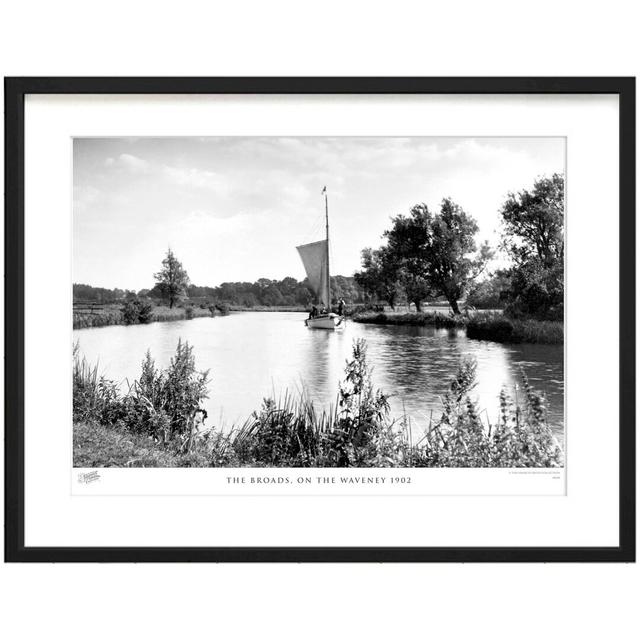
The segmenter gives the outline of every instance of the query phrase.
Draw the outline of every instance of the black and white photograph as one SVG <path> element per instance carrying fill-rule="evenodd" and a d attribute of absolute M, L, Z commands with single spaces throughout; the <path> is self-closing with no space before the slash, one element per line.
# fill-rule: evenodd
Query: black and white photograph
<path fill-rule="evenodd" d="M 322 468 L 564 468 L 566 459 L 564 335 L 566 138 L 555 137 L 77 137 L 73 139 L 73 350 L 73 464 L 74 468 L 131 467 Z"/>
<path fill-rule="evenodd" d="M 7 466 L 9 515 L 6 544 L 14 561 L 177 562 L 625 562 L 634 559 L 635 289 L 634 79 L 620 78 L 299 78 L 16 78 L 7 83 L 7 299 Z"/>
<path fill-rule="evenodd" d="M 326 639 L 558 640 L 633 637 L 640 583 L 637 561 L 637 131 L 638 21 L 631 3 L 617 0 L 603 4 L 475 2 L 326 3 L 274 2 L 88 3 L 23 1 L 3 4 L 4 148 L 4 538 L 0 596 L 4 637 L 98 640 L 121 638 Z"/>

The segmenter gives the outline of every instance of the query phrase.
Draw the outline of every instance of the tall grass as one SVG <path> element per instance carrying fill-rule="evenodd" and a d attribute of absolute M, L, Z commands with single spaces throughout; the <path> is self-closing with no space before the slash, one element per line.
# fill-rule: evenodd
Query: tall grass
<path fill-rule="evenodd" d="M 304 394 L 293 396 L 287 392 L 279 399 L 269 398 L 241 425 L 226 433 L 213 429 L 204 433 L 196 433 L 194 426 L 200 403 L 206 397 L 207 373 L 196 373 L 191 347 L 179 343 L 174 359 L 166 370 L 158 370 L 149 353 L 144 361 L 140 378 L 121 396 L 113 384 L 103 379 L 74 352 L 74 417 L 77 423 L 76 445 L 84 465 L 91 459 L 91 431 L 87 423 L 95 424 L 102 440 L 109 437 L 104 427 L 113 428 L 113 437 L 121 441 L 123 432 L 142 438 L 148 450 L 157 448 L 157 463 L 164 466 L 167 452 L 175 456 L 175 466 L 332 467 L 547 467 L 563 465 L 563 453 L 547 424 L 545 398 L 532 388 L 522 371 L 522 392 L 515 402 L 505 388 L 500 397 L 500 419 L 495 424 L 481 418 L 482 412 L 470 395 L 475 385 L 476 365 L 474 361 L 463 361 L 443 400 L 441 415 L 422 425 L 411 423 L 408 418 L 391 420 L 387 395 L 373 386 L 366 355 L 366 342 L 359 340 L 354 342 L 351 360 L 347 362 L 335 405 L 320 412 Z M 143 464 L 150 464 L 155 455 L 146 452 Z M 103 453 L 95 451 L 96 465 L 105 459 Z"/>
<path fill-rule="evenodd" d="M 487 314 L 470 318 L 466 328 L 468 338 L 508 343 L 527 343 L 560 344 L 564 343 L 564 323 L 557 321 L 547 321 L 531 319 L 512 319 L 500 314 Z"/>
<path fill-rule="evenodd" d="M 456 316 L 436 311 L 424 312 L 392 313 L 364 311 L 355 315 L 351 318 L 355 322 L 389 325 L 432 326 L 439 328 L 464 328 L 468 337 L 472 339 L 485 340 L 506 343 L 525 343 L 562 344 L 564 340 L 564 322 L 532 319 L 512 319 L 497 311 L 477 311 Z"/>
<path fill-rule="evenodd" d="M 98 374 L 99 364 L 90 365 L 84 356 L 80 355 L 78 344 L 76 342 L 73 347 L 73 411 L 74 421 L 93 421 L 104 424 L 112 424 L 118 419 L 120 410 L 120 401 L 118 385 L 112 381 L 104 378 Z"/>
<path fill-rule="evenodd" d="M 110 306 L 106 306 L 101 308 L 92 308 L 74 307 L 73 314 L 73 328 L 78 329 L 96 327 L 100 327 L 112 325 L 125 324 L 124 315 L 120 307 Z"/>
<path fill-rule="evenodd" d="M 428 326 L 434 326 L 438 328 L 456 328 L 466 326 L 467 321 L 467 317 L 462 315 L 458 316 L 454 316 L 447 313 L 434 310 L 429 312 L 417 312 L 393 313 L 366 311 L 356 314 L 351 318 L 354 322 L 374 324 L 393 325 Z"/>
<path fill-rule="evenodd" d="M 137 309 L 133 309 L 132 303 L 128 303 L 123 307 L 115 305 L 86 307 L 78 306 L 74 307 L 73 316 L 73 328 L 77 329 L 139 323 L 176 321 L 201 317 L 211 317 L 215 315 L 226 315 L 226 312 L 191 306 L 180 307 L 156 306 L 145 305 Z"/>
<path fill-rule="evenodd" d="M 228 311 L 241 312 L 304 312 L 308 313 L 309 308 L 301 305 L 285 305 L 277 306 L 255 305 L 250 307 L 248 306 L 231 304 L 227 306 Z"/>

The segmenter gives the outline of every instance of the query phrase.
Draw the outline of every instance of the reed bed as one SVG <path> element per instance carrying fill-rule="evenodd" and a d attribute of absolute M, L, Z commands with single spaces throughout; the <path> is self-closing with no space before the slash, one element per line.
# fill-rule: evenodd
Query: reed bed
<path fill-rule="evenodd" d="M 530 319 L 511 319 L 501 315 L 492 314 L 470 318 L 466 328 L 468 337 L 473 339 L 484 340 L 506 343 L 528 343 L 551 344 L 564 344 L 564 323 L 559 321 L 550 321 Z"/>
<path fill-rule="evenodd" d="M 209 309 L 204 309 L 195 306 L 181 307 L 176 307 L 170 308 L 166 306 L 157 306 L 153 308 L 152 315 L 152 322 L 160 322 L 175 321 L 203 317 L 210 317 L 213 315 Z"/>
<path fill-rule="evenodd" d="M 206 397 L 206 373 L 196 373 L 191 347 L 180 344 L 168 370 L 158 370 L 149 354 L 143 363 L 141 376 L 122 394 L 112 382 L 105 380 L 74 351 L 74 465 L 79 466 L 189 466 L 244 467 L 550 467 L 563 465 L 563 452 L 547 424 L 545 398 L 531 387 L 524 373 L 517 401 L 504 389 L 500 397 L 500 419 L 491 424 L 470 396 L 475 383 L 476 365 L 472 360 L 462 362 L 442 402 L 442 410 L 425 424 L 412 423 L 406 416 L 399 420 L 390 419 L 388 397 L 372 384 L 364 340 L 355 340 L 335 404 L 320 412 L 305 394 L 285 393 L 278 398 L 265 398 L 261 406 L 245 422 L 229 431 L 194 429 L 201 399 Z"/>
<path fill-rule="evenodd" d="M 78 329 L 130 324 L 125 316 L 122 305 L 89 306 L 75 305 L 73 311 L 73 329 Z M 211 317 L 215 315 L 227 315 L 218 311 L 213 312 L 207 308 L 203 309 L 196 306 L 178 307 L 170 308 L 166 306 L 153 306 L 149 322 L 160 322 L 175 321 L 200 317 Z"/>
<path fill-rule="evenodd" d="M 386 312 L 377 312 L 367 311 L 356 314 L 351 318 L 354 322 L 374 324 L 391 325 L 430 326 L 434 326 L 438 328 L 461 328 L 465 327 L 468 320 L 466 316 L 454 316 L 445 311 L 440 311 L 434 310 L 427 312 L 408 312 L 404 313 Z"/>
<path fill-rule="evenodd" d="M 465 329 L 467 338 L 505 343 L 564 344 L 564 322 L 532 319 L 515 319 L 507 317 L 500 311 L 482 311 L 474 311 L 457 316 L 438 311 L 398 313 L 376 312 L 367 311 L 358 313 L 351 318 L 355 322 L 386 325 L 430 326 L 438 328 L 457 329 Z"/>
<path fill-rule="evenodd" d="M 292 312 L 309 313 L 309 308 L 304 306 L 296 305 L 269 306 L 261 305 L 256 305 L 252 307 L 249 307 L 241 305 L 233 305 L 229 305 L 229 310 L 236 312 Z"/>
<path fill-rule="evenodd" d="M 76 329 L 107 326 L 112 325 L 124 324 L 124 315 L 120 306 L 106 306 L 97 308 L 93 307 L 74 306 L 73 313 L 73 328 Z"/>

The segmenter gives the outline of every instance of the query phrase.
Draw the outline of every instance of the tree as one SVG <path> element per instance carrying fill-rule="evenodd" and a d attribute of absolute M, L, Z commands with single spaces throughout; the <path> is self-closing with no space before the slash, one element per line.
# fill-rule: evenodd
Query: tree
<path fill-rule="evenodd" d="M 306 307 L 310 305 L 314 298 L 314 294 L 309 285 L 308 278 L 305 278 L 302 282 L 297 285 L 294 299 L 296 303 Z"/>
<path fill-rule="evenodd" d="M 343 299 L 345 302 L 353 304 L 363 302 L 362 290 L 356 281 L 354 277 L 347 277 L 338 275 L 330 277 L 332 298 L 336 301 Z"/>
<path fill-rule="evenodd" d="M 265 288 L 262 293 L 261 298 L 264 305 L 269 306 L 276 306 L 281 305 L 285 302 L 284 297 L 278 287 L 276 282 L 274 281 Z"/>
<path fill-rule="evenodd" d="M 129 292 L 117 288 L 112 290 L 104 288 L 89 286 L 91 285 L 73 283 L 73 298 L 74 302 L 89 302 L 101 304 L 107 304 L 122 301 Z"/>
<path fill-rule="evenodd" d="M 172 308 L 175 303 L 186 296 L 186 290 L 189 284 L 189 279 L 186 271 L 177 259 L 169 247 L 166 257 L 162 260 L 162 268 L 160 272 L 154 274 L 154 278 L 163 298 L 169 300 L 169 307 Z"/>
<path fill-rule="evenodd" d="M 507 303 L 505 311 L 509 316 L 516 317 L 522 316 L 550 320 L 562 320 L 564 313 L 564 275 L 563 264 L 559 262 L 551 267 L 545 267 L 542 262 L 536 259 L 531 259 L 513 268 L 511 274 L 511 284 L 506 293 Z"/>
<path fill-rule="evenodd" d="M 290 305 L 296 305 L 295 296 L 296 290 L 298 283 L 296 279 L 292 277 L 285 277 L 277 285 L 282 297 L 283 304 Z"/>
<path fill-rule="evenodd" d="M 508 303 L 505 311 L 513 316 L 533 316 L 545 319 L 562 319 L 564 295 L 564 176 L 555 173 L 551 178 L 544 177 L 537 180 L 531 191 L 523 190 L 515 194 L 510 192 L 501 210 L 503 222 L 503 246 L 511 257 L 514 264 L 510 274 L 511 282 L 506 294 Z"/>
<path fill-rule="evenodd" d="M 393 227 L 384 234 L 388 241 L 388 248 L 402 284 L 410 301 L 414 302 L 417 310 L 421 311 L 421 303 L 423 299 L 442 295 L 446 298 L 454 314 L 460 314 L 458 300 L 463 297 L 472 282 L 484 269 L 492 254 L 487 243 L 483 244 L 477 253 L 475 238 L 478 228 L 476 221 L 449 198 L 445 198 L 442 202 L 439 214 L 432 215 L 426 204 L 415 205 L 408 216 L 400 215 L 392 219 Z"/>
<path fill-rule="evenodd" d="M 375 250 L 368 248 L 363 249 L 361 253 L 361 260 L 362 270 L 354 274 L 355 282 L 369 294 L 387 302 L 393 310 L 399 293 L 398 271 L 397 267 L 391 259 L 391 254 L 385 246 L 379 249 Z"/>
<path fill-rule="evenodd" d="M 501 210 L 504 229 L 503 244 L 516 263 L 520 264 L 535 258 L 546 267 L 552 267 L 558 260 L 562 261 L 564 257 L 564 176 L 555 173 L 551 178 L 539 178 L 531 191 L 523 190 L 516 194 L 510 193 Z"/>
<path fill-rule="evenodd" d="M 504 295 L 510 286 L 511 280 L 510 281 L 511 273 L 505 270 L 498 270 L 493 274 L 480 281 L 473 284 L 468 293 L 466 300 L 466 305 L 479 309 L 496 309 L 504 307 L 505 299 Z"/>

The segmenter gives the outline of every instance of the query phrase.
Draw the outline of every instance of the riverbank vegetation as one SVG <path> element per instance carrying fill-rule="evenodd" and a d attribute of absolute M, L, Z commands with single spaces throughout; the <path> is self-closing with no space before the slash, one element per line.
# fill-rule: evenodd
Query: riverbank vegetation
<path fill-rule="evenodd" d="M 148 290 L 137 292 L 117 289 L 111 290 L 80 284 L 73 284 L 73 329 L 122 324 L 144 324 L 161 321 L 188 320 L 198 317 L 212 317 L 216 315 L 227 315 L 230 309 L 226 303 L 214 300 L 201 300 L 197 302 L 188 299 L 187 290 L 189 283 L 188 274 L 170 247 L 162 262 L 160 271 L 154 274 L 156 296 L 151 296 Z"/>
<path fill-rule="evenodd" d="M 226 306 L 218 305 L 194 305 L 187 303 L 171 308 L 164 305 L 156 305 L 145 299 L 132 299 L 120 304 L 109 304 L 105 305 L 76 303 L 73 308 L 73 328 L 77 329 L 118 325 L 143 324 L 191 319 L 202 317 L 211 317 L 228 314 L 229 310 Z"/>
<path fill-rule="evenodd" d="M 467 317 L 462 315 L 456 316 L 449 313 L 445 310 L 439 310 L 415 312 L 387 312 L 365 311 L 367 310 L 354 314 L 351 319 L 355 322 L 371 324 L 390 325 L 431 326 L 438 328 L 462 328 L 466 327 L 467 321 Z"/>
<path fill-rule="evenodd" d="M 215 428 L 203 430 L 201 404 L 208 394 L 208 372 L 197 372 L 192 347 L 180 341 L 167 369 L 158 368 L 149 353 L 143 362 L 140 377 L 123 390 L 114 382 L 101 377 L 96 366 L 89 365 L 75 347 L 73 374 L 74 462 L 75 467 L 110 466 L 333 467 L 550 467 L 563 465 L 563 454 L 547 423 L 544 397 L 533 389 L 522 371 L 521 391 L 513 396 L 504 388 L 499 399 L 498 419 L 492 423 L 471 397 L 475 381 L 475 361 L 463 361 L 442 400 L 440 412 L 422 425 L 406 416 L 398 421 L 390 418 L 388 396 L 373 385 L 364 340 L 354 341 L 352 358 L 347 363 L 335 406 L 319 410 L 303 395 L 285 394 L 279 398 L 265 398 L 261 406 L 242 424 L 225 433 Z"/>
<path fill-rule="evenodd" d="M 386 325 L 431 326 L 438 328 L 465 330 L 467 338 L 506 343 L 564 344 L 564 322 L 529 319 L 510 318 L 501 311 L 473 311 L 458 315 L 454 315 L 444 311 L 433 310 L 418 312 L 381 312 L 365 311 L 357 313 L 350 319 L 355 322 Z"/>
<path fill-rule="evenodd" d="M 564 323 L 559 321 L 511 318 L 502 314 L 494 313 L 479 313 L 471 316 L 466 323 L 467 338 L 506 343 L 564 344 Z"/>

